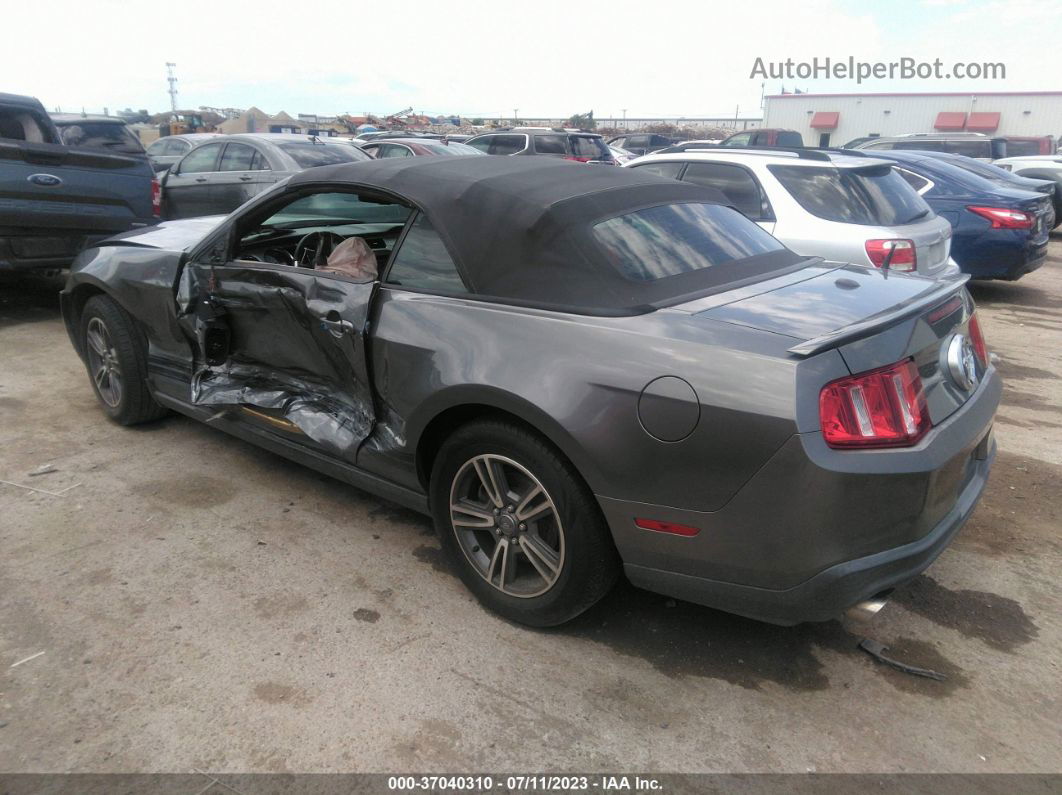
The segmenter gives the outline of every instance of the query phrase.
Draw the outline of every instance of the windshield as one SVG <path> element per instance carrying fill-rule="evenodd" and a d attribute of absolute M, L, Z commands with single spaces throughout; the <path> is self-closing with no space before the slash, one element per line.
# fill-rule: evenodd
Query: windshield
<path fill-rule="evenodd" d="M 681 203 L 648 208 L 601 221 L 593 226 L 593 236 L 603 250 L 610 265 L 626 278 L 641 282 L 655 281 L 769 253 L 784 250 L 784 246 L 768 233 L 730 208 L 719 205 L 695 203 Z"/>
<path fill-rule="evenodd" d="M 438 155 L 482 155 L 486 153 L 458 142 L 451 142 L 450 144 L 418 142 L 419 145 Z"/>
<path fill-rule="evenodd" d="M 287 142 L 278 144 L 279 148 L 293 159 L 302 168 L 306 168 L 372 159 L 355 145 L 314 143 L 308 142 Z"/>
<path fill-rule="evenodd" d="M 145 151 L 138 138 L 124 124 L 111 122 L 96 122 L 86 120 L 75 123 L 58 125 L 63 144 L 70 146 L 105 149 L 113 152 L 129 154 L 143 154 Z"/>
<path fill-rule="evenodd" d="M 863 167 L 857 169 L 809 166 L 769 165 L 768 169 L 805 210 L 816 216 L 827 220 L 845 223 L 891 226 L 907 224 L 928 217 L 932 212 L 929 206 L 905 180 L 888 166 Z"/>
<path fill-rule="evenodd" d="M 353 193 L 318 193 L 294 200 L 261 224 L 262 228 L 296 228 L 319 225 L 374 224 L 404 224 L 410 212 L 409 208 L 398 204 L 376 202 Z"/>

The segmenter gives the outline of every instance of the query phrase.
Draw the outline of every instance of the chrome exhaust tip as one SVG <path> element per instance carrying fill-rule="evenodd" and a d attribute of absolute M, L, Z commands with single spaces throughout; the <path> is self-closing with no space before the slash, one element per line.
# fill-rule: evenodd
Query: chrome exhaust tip
<path fill-rule="evenodd" d="M 870 621 L 886 605 L 888 598 L 888 593 L 884 593 L 867 600 L 858 603 L 849 608 L 844 615 L 845 619 L 859 623 L 865 623 Z"/>

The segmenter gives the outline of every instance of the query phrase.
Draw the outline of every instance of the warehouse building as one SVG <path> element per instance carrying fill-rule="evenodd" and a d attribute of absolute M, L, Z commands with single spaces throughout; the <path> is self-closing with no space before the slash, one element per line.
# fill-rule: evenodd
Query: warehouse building
<path fill-rule="evenodd" d="M 839 146 L 857 137 L 902 135 L 908 133 L 961 132 L 982 133 L 987 135 L 1033 137 L 1062 135 L 1062 91 L 1041 92 L 827 94 L 806 93 L 765 96 L 763 127 L 795 130 L 801 133 L 806 144 L 814 146 Z"/>

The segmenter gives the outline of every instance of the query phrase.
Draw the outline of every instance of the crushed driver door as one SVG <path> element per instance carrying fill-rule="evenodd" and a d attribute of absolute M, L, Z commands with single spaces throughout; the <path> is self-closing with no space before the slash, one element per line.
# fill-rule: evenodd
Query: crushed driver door
<path fill-rule="evenodd" d="M 376 283 L 355 283 L 339 277 L 291 267 L 236 261 L 222 265 L 190 264 L 184 268 L 179 293 L 182 325 L 198 339 L 195 371 L 191 386 L 192 403 L 217 407 L 233 418 L 270 429 L 354 463 L 358 448 L 373 428 L 374 412 L 367 362 L 365 338 L 368 310 Z"/>

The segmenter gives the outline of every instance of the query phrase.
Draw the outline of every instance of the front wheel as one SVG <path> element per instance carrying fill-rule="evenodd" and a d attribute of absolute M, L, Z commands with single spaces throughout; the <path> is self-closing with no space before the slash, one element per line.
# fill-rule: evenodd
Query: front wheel
<path fill-rule="evenodd" d="M 81 341 L 87 367 L 94 391 L 104 411 L 115 421 L 123 425 L 133 425 L 162 417 L 167 411 L 155 402 L 147 387 L 146 342 L 143 333 L 131 316 L 108 296 L 99 295 L 87 300 L 81 318 Z"/>
<path fill-rule="evenodd" d="M 485 421 L 461 427 L 442 445 L 433 467 L 430 490 L 432 512 L 442 543 L 463 581 L 484 605 L 511 620 L 534 626 L 553 626 L 574 618 L 604 596 L 618 577 L 619 561 L 608 530 L 593 496 L 569 462 L 546 441 L 522 428 L 505 422 Z"/>

